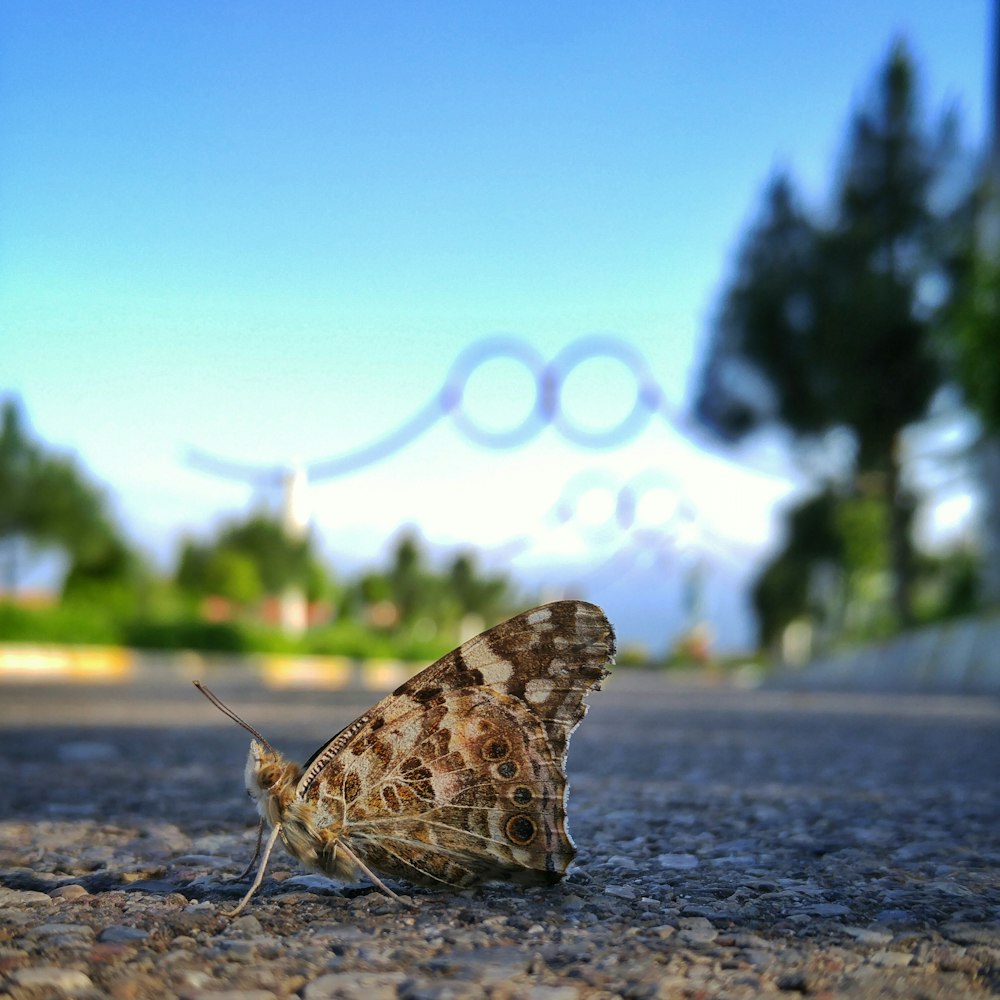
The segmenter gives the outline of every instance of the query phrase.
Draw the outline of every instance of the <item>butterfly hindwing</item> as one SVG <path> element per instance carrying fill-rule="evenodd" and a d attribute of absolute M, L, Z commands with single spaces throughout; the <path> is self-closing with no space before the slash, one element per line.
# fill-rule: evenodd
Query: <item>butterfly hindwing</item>
<path fill-rule="evenodd" d="M 342 836 L 351 849 L 378 871 L 425 885 L 465 885 L 489 879 L 517 877 L 525 881 L 557 881 L 573 857 L 575 851 L 566 831 L 564 807 L 565 779 L 559 763 L 551 758 L 543 726 L 516 700 L 489 690 L 466 689 L 437 695 L 420 710 L 404 714 L 378 730 L 361 732 L 309 793 L 321 799 L 326 790 L 345 802 Z"/>

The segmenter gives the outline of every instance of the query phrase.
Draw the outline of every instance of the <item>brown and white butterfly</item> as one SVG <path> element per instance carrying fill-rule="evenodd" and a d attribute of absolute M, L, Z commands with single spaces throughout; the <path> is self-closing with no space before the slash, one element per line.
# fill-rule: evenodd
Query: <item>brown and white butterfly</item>
<path fill-rule="evenodd" d="M 354 881 L 363 873 L 388 895 L 395 896 L 373 872 L 435 887 L 460 887 L 496 879 L 550 885 L 560 880 L 576 853 L 566 825 L 566 759 L 569 737 L 588 710 L 583 697 L 606 676 L 615 651 L 613 630 L 600 608 L 581 601 L 559 601 L 525 612 L 475 637 L 413 677 L 320 747 L 302 767 L 290 762 L 197 682 L 200 691 L 253 734 L 245 772 L 246 786 L 261 816 L 257 853 L 265 825 L 271 830 L 255 880 L 231 916 L 241 911 L 259 886 L 276 840 L 308 868 L 344 881 Z"/>

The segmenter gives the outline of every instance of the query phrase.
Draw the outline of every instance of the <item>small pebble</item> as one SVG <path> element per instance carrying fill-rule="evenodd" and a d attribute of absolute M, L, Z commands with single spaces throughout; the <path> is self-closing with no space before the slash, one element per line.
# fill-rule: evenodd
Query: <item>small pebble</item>
<path fill-rule="evenodd" d="M 664 853 L 657 856 L 657 861 L 662 868 L 681 870 L 686 870 L 698 867 L 699 863 L 699 859 L 693 854 L 684 854 Z"/>
<path fill-rule="evenodd" d="M 629 886 L 621 885 L 610 885 L 605 888 L 605 894 L 628 900 L 634 900 L 637 894 L 635 890 Z"/>
<path fill-rule="evenodd" d="M 146 939 L 149 935 L 147 931 L 140 928 L 120 925 L 114 925 L 101 930 L 96 937 L 98 941 L 104 943 L 129 943 Z"/>
<path fill-rule="evenodd" d="M 354 973 L 333 973 L 322 976 L 308 984 L 303 993 L 303 1000 L 382 1000 L 394 1000 L 397 996 L 399 984 L 406 978 L 401 972 L 391 973 L 356 972 Z"/>
<path fill-rule="evenodd" d="M 29 990 L 42 991 L 50 991 L 58 995 L 71 997 L 86 993 L 93 989 L 93 983 L 87 975 L 79 970 L 48 966 L 43 966 L 35 968 L 19 969 L 10 973 L 10 979 L 19 986 Z"/>
<path fill-rule="evenodd" d="M 883 950 L 873 953 L 870 957 L 871 963 L 877 966 L 888 967 L 897 967 L 906 966 L 910 964 L 912 960 L 912 955 L 908 953 Z"/>
<path fill-rule="evenodd" d="M 51 904 L 52 900 L 48 893 L 32 890 L 16 890 L 0 886 L 0 908 L 28 905 Z"/>
<path fill-rule="evenodd" d="M 212 990 L 190 994 L 191 1000 L 276 1000 L 276 994 L 270 990 L 262 989 L 218 990 Z"/>
<path fill-rule="evenodd" d="M 87 889 L 82 885 L 75 883 L 71 883 L 66 885 L 60 886 L 50 891 L 49 896 L 53 898 L 59 898 L 69 900 L 82 898 L 90 895 Z"/>
<path fill-rule="evenodd" d="M 94 929 L 87 924 L 77 923 L 59 923 L 54 922 L 40 924 L 31 930 L 26 936 L 30 938 L 71 937 L 79 937 L 92 938 L 95 934 Z"/>
<path fill-rule="evenodd" d="M 843 932 L 849 935 L 856 940 L 865 944 L 885 944 L 891 941 L 893 936 L 890 932 L 868 928 L 852 927 L 842 927 Z"/>

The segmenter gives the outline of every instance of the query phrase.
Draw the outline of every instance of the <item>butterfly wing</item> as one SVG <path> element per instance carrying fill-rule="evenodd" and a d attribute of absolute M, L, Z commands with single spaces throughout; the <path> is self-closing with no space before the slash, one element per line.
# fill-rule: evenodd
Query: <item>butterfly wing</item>
<path fill-rule="evenodd" d="M 435 687 L 447 691 L 467 687 L 487 687 L 520 700 L 544 726 L 557 759 L 564 763 L 569 737 L 587 712 L 584 696 L 608 674 L 607 665 L 614 660 L 615 644 L 613 629 L 600 607 L 585 602 L 569 600 L 551 603 L 514 617 L 473 638 L 403 684 L 393 696 L 426 697 Z"/>
<path fill-rule="evenodd" d="M 605 676 L 614 652 L 614 634 L 601 609 L 583 602 L 561 601 L 521 614 L 470 640 L 405 683 L 317 752 L 305 768 L 295 793 L 330 815 L 344 816 L 341 835 L 366 862 L 381 872 L 425 884 L 465 885 L 495 877 L 547 882 L 559 880 L 576 852 L 565 826 L 565 759 L 569 737 L 586 712 L 583 696 Z"/>
<path fill-rule="evenodd" d="M 597 689 L 615 655 L 615 633 L 600 607 L 583 601 L 568 600 L 551 603 L 516 616 L 472 638 L 405 682 L 375 706 L 317 750 L 304 765 L 297 793 L 304 795 L 314 780 L 359 732 L 370 724 L 378 727 L 441 694 L 467 688 L 485 687 L 518 699 L 543 724 L 556 757 L 564 767 L 569 738 L 588 710 L 583 698 L 590 689 Z"/>
<path fill-rule="evenodd" d="M 538 720 L 515 699 L 487 689 L 466 689 L 437 695 L 377 729 L 367 728 L 332 762 L 307 793 L 321 809 L 333 813 L 332 804 L 343 802 L 341 838 L 370 866 L 383 873 L 421 884 L 462 886 L 489 879 L 512 878 L 529 882 L 557 882 L 576 853 L 565 827 L 565 777 L 559 762 L 552 757 L 546 732 Z"/>

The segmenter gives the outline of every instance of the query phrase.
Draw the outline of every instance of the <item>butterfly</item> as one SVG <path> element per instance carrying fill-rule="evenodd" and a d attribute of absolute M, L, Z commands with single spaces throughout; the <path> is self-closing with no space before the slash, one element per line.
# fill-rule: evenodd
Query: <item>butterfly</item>
<path fill-rule="evenodd" d="M 548 604 L 518 615 L 473 638 L 405 682 L 319 748 L 302 766 L 287 760 L 198 681 L 195 686 L 220 709 L 252 734 L 244 781 L 260 815 L 257 850 L 243 877 L 249 874 L 260 852 L 265 826 L 271 829 L 255 879 L 230 917 L 242 911 L 260 885 L 277 840 L 307 868 L 346 882 L 364 875 L 389 896 L 399 899 L 375 873 L 429 887 L 464 887 L 484 881 L 507 880 L 530 884 L 554 884 L 563 877 L 576 852 L 566 824 L 567 784 L 565 768 L 569 738 L 586 713 L 585 695 L 605 678 L 615 653 L 614 631 L 601 609 L 592 604 L 570 600 Z"/>

